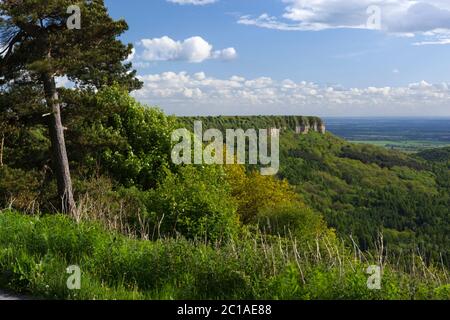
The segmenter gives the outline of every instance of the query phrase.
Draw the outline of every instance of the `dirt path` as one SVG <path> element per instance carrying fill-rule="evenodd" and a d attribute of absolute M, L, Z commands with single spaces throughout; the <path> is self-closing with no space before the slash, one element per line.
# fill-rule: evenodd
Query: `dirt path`
<path fill-rule="evenodd" d="M 14 296 L 9 294 L 5 292 L 0 290 L 0 300 L 26 300 L 22 297 Z"/>

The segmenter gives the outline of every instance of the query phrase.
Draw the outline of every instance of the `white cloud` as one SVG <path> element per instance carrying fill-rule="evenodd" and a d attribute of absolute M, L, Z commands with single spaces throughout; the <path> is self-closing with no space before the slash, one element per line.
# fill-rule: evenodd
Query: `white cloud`
<path fill-rule="evenodd" d="M 167 2 L 179 4 L 184 5 L 205 5 L 214 3 L 218 1 L 219 0 L 167 0 Z"/>
<path fill-rule="evenodd" d="M 221 50 L 213 52 L 213 57 L 217 59 L 225 60 L 226 61 L 233 60 L 237 58 L 237 51 L 233 48 L 228 48 L 226 49 Z"/>
<path fill-rule="evenodd" d="M 159 105 L 169 112 L 183 115 L 190 114 L 301 114 L 326 115 L 450 115 L 450 88 L 448 83 L 434 84 L 423 81 L 400 87 L 386 87 L 344 88 L 340 86 L 322 86 L 315 83 L 303 81 L 298 83 L 289 79 L 277 81 L 269 77 L 263 77 L 248 79 L 238 76 L 222 79 L 211 77 L 202 72 L 191 75 L 185 72 L 175 73 L 171 71 L 159 74 L 152 74 L 140 77 L 144 84 L 144 88 L 134 93 L 135 97 L 144 102 L 151 105 Z"/>
<path fill-rule="evenodd" d="M 189 38 L 183 41 L 176 41 L 167 36 L 160 38 L 144 39 L 139 42 L 139 46 L 143 48 L 143 53 L 138 57 L 144 61 L 185 61 L 193 63 L 199 63 L 209 59 L 231 60 L 237 58 L 237 51 L 233 48 L 229 48 L 214 51 L 213 46 L 201 37 L 197 36 Z"/>
<path fill-rule="evenodd" d="M 426 41 L 416 42 L 412 44 L 416 46 L 434 45 L 449 45 L 450 43 L 450 39 L 437 39 L 439 40 L 431 41 Z"/>
<path fill-rule="evenodd" d="M 246 25 L 252 25 L 265 28 L 283 30 L 318 30 L 344 28 L 374 29 L 368 22 L 370 14 L 367 9 L 372 6 L 376 6 L 380 9 L 381 17 L 380 29 L 388 33 L 409 36 L 431 33 L 435 35 L 450 31 L 450 1 L 445 0 L 330 0 L 281 0 L 286 4 L 284 14 L 280 17 L 275 17 L 265 13 L 258 16 L 246 15 L 240 17 L 238 23 Z M 429 44 L 447 44 L 446 40 L 442 40 L 436 43 Z"/>

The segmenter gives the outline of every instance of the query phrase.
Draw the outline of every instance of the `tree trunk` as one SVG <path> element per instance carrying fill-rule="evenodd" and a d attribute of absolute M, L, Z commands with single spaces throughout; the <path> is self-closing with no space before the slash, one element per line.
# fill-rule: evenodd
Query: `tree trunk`
<path fill-rule="evenodd" d="M 0 143 L 0 167 L 3 167 L 3 156 L 4 146 L 5 136 L 3 133 L 2 136 Z"/>
<path fill-rule="evenodd" d="M 64 133 L 61 117 L 61 111 L 58 94 L 56 87 L 55 80 L 53 76 L 46 74 L 42 77 L 47 105 L 51 110 L 48 123 L 53 157 L 54 169 L 56 174 L 58 189 L 58 194 L 62 201 L 62 205 L 61 208 L 63 213 L 73 214 L 75 209 L 75 204 L 74 200 L 68 159 L 65 142 Z"/>

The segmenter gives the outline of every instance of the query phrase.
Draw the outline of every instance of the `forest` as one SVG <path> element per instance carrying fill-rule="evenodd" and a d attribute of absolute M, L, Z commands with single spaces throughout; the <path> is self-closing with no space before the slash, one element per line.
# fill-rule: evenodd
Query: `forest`
<path fill-rule="evenodd" d="M 66 0 L 51 0 L 51 7 L 30 0 L 28 6 L 6 1 L 0 4 L 0 33 L 8 42 L 0 63 L 0 288 L 32 296 L 53 299 L 302 299 L 450 299 L 449 269 L 450 265 L 450 154 L 448 148 L 409 154 L 368 145 L 353 144 L 328 133 L 297 134 L 294 128 L 299 124 L 323 124 L 319 118 L 294 116 L 228 117 L 201 117 L 208 125 L 222 130 L 229 127 L 255 128 L 282 127 L 280 142 L 280 170 L 277 176 L 262 176 L 257 165 L 173 165 L 171 133 L 192 123 L 192 119 L 167 115 L 158 108 L 141 104 L 131 93 L 142 85 L 126 59 L 132 49 L 117 39 L 127 28 L 126 22 L 111 20 L 101 0 L 94 0 L 84 8 L 89 32 L 82 34 L 64 28 Z M 82 286 L 77 290 L 68 289 L 66 269 L 74 264 L 82 270 Z M 367 268 L 376 265 L 383 271 L 380 290 L 369 289 Z M 56 88 L 55 77 L 66 75 L 77 85 L 73 88 Z M 27 22 L 29 16 L 42 22 Z"/>

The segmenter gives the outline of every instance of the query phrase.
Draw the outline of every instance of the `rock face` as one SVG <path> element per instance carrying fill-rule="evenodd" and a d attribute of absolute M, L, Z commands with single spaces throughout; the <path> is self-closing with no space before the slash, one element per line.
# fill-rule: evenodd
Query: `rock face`
<path fill-rule="evenodd" d="M 303 124 L 301 125 L 296 127 L 295 133 L 296 132 L 298 134 L 307 134 L 311 131 L 314 131 L 314 126 L 312 127 L 308 124 Z"/>
<path fill-rule="evenodd" d="M 326 132 L 326 127 L 324 123 L 322 123 L 319 128 L 319 132 L 322 134 L 325 134 Z"/>
<path fill-rule="evenodd" d="M 250 129 L 267 129 L 269 135 L 273 136 L 273 135 L 277 134 L 275 130 L 281 131 L 291 130 L 299 134 L 307 134 L 311 132 L 318 132 L 322 134 L 326 134 L 326 128 L 324 122 L 319 117 L 299 116 L 215 116 L 217 117 L 210 116 L 206 117 L 180 117 L 179 120 L 187 126 L 192 128 L 194 121 L 201 121 L 204 129 L 208 129 L 212 128 L 221 130 L 223 132 L 228 129 L 241 129 L 245 130 Z"/>
<path fill-rule="evenodd" d="M 295 132 L 298 134 L 307 134 L 311 132 L 318 132 L 322 134 L 325 134 L 326 132 L 326 128 L 324 124 L 322 123 L 315 123 L 312 125 L 308 124 L 304 124 L 299 126 L 296 126 Z"/>

